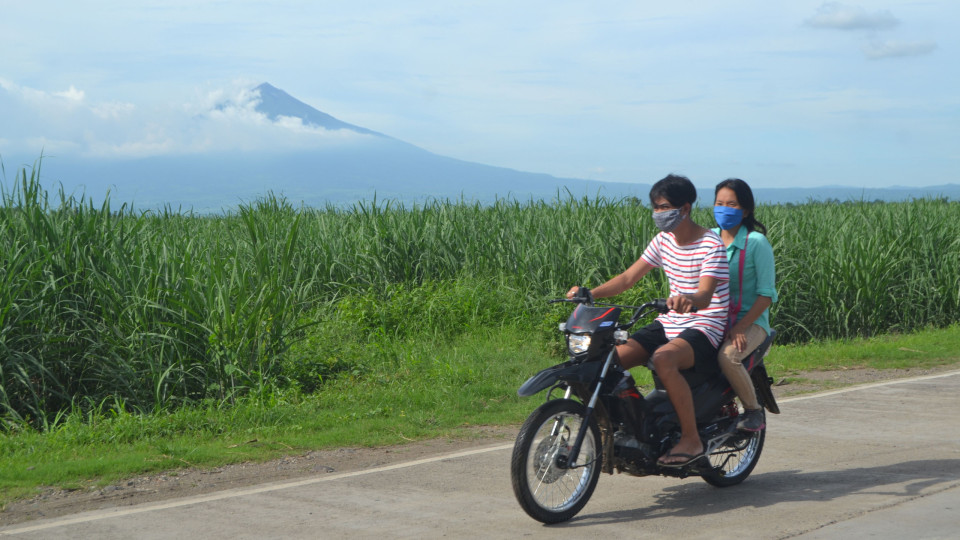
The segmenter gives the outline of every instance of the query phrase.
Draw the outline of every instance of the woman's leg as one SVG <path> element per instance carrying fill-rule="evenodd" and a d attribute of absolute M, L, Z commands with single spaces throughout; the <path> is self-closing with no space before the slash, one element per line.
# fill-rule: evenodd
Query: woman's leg
<path fill-rule="evenodd" d="M 766 332 L 757 325 L 753 325 L 746 331 L 747 345 L 744 351 L 738 351 L 728 338 L 721 346 L 718 353 L 718 362 L 722 372 L 729 382 L 746 410 L 756 410 L 760 408 L 752 381 L 748 373 L 742 364 L 742 360 L 766 339 Z"/>

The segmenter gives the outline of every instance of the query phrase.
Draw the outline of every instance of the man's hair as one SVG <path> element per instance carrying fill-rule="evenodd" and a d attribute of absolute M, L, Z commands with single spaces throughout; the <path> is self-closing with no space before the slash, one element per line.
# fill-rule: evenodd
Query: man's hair
<path fill-rule="evenodd" d="M 653 185 L 649 193 L 650 199 L 652 205 L 657 198 L 664 198 L 673 206 L 678 208 L 688 203 L 692 205 L 696 202 L 697 196 L 696 188 L 688 178 L 678 175 L 670 174 Z"/>

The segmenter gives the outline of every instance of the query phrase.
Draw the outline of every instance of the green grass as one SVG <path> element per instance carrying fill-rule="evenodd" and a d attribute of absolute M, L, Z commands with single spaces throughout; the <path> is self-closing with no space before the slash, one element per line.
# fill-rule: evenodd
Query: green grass
<path fill-rule="evenodd" d="M 792 344 L 776 346 L 767 362 L 771 369 L 784 373 L 859 368 L 892 369 L 924 368 L 956 363 L 960 355 L 960 325 L 955 324 L 945 329 L 930 328 L 907 334 L 895 334 L 866 338 L 859 338 L 830 341 L 818 341 L 802 345 Z"/>

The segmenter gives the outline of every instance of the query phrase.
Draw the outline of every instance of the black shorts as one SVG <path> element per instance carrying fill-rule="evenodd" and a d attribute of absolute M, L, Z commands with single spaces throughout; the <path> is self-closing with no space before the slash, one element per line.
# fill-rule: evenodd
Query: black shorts
<path fill-rule="evenodd" d="M 717 357 L 718 348 L 713 346 L 705 334 L 698 330 L 689 328 L 682 331 L 677 337 L 687 342 L 692 348 L 694 352 L 694 367 L 689 370 L 701 374 L 709 374 L 719 372 Z M 638 342 L 647 352 L 650 358 L 658 348 L 670 341 L 666 336 L 662 324 L 658 321 L 654 321 L 633 334 L 629 337 Z"/>

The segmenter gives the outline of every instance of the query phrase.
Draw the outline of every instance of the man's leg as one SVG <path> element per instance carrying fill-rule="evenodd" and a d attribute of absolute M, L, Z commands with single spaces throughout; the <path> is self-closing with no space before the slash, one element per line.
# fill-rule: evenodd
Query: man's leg
<path fill-rule="evenodd" d="M 679 370 L 692 368 L 695 363 L 694 350 L 688 342 L 681 338 L 677 338 L 660 347 L 653 355 L 653 362 L 657 373 L 678 416 L 681 428 L 681 440 L 659 462 L 666 464 L 687 462 L 693 456 L 700 454 L 704 449 L 697 430 L 692 392 L 686 380 Z"/>
<path fill-rule="evenodd" d="M 638 366 L 645 366 L 649 358 L 648 352 L 640 343 L 633 339 L 628 339 L 626 343 L 617 346 L 617 355 L 619 358 L 621 366 L 625 369 L 629 369 Z"/>

